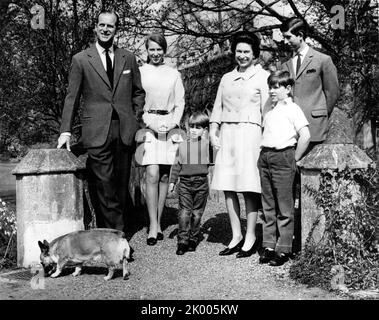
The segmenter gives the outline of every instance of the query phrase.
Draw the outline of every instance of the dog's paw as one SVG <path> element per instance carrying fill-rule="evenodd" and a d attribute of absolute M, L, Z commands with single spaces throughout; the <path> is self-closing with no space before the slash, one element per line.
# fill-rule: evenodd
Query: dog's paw
<path fill-rule="evenodd" d="M 54 272 L 53 275 L 52 273 L 50 277 L 53 278 L 57 278 L 60 274 L 60 272 Z"/>
<path fill-rule="evenodd" d="M 76 277 L 80 275 L 81 273 L 81 268 L 76 268 L 74 272 L 72 274 L 73 277 Z"/>

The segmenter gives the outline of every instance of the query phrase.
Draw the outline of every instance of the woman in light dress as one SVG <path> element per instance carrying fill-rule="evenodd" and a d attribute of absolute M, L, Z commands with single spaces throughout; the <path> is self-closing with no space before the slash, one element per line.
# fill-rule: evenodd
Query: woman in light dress
<path fill-rule="evenodd" d="M 218 90 L 210 120 L 210 137 L 212 145 L 218 150 L 216 155 L 214 172 L 211 187 L 216 190 L 223 190 L 232 230 L 232 238 L 227 247 L 218 254 L 223 255 L 229 255 L 237 252 L 237 258 L 247 257 L 255 253 L 258 245 L 255 233 L 257 214 L 260 207 L 260 195 L 261 189 L 257 161 L 259 156 L 261 135 L 262 131 L 261 125 L 263 110 L 268 98 L 268 92 L 267 79 L 270 73 L 265 71 L 258 62 L 260 41 L 254 34 L 243 31 L 238 33 L 233 37 L 231 48 L 237 67 L 233 70 L 223 75 Z M 243 238 L 240 221 L 240 205 L 237 193 L 242 193 L 245 203 L 247 222 L 246 234 Z"/>
<path fill-rule="evenodd" d="M 175 69 L 169 66 L 164 63 L 164 55 L 167 49 L 167 43 L 164 36 L 158 33 L 152 33 L 147 38 L 145 44 L 147 52 L 147 63 L 140 68 L 141 74 L 142 85 L 146 93 L 143 120 L 148 130 L 145 136 L 144 146 L 144 150 L 141 164 L 146 166 L 146 200 L 150 223 L 149 225 L 147 243 L 149 245 L 155 245 L 158 240 L 163 240 L 163 235 L 161 227 L 161 218 L 164 207 L 168 189 L 168 176 L 170 171 L 170 167 L 174 162 L 176 152 L 180 141 L 177 134 L 172 135 L 174 129 L 179 126 L 184 110 L 184 89 L 180 73 Z"/>

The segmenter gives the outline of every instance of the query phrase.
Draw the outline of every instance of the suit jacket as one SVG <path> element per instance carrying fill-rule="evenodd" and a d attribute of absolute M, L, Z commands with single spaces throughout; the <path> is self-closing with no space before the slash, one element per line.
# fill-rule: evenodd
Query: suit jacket
<path fill-rule="evenodd" d="M 329 56 L 310 48 L 309 49 L 302 63 L 297 76 L 296 77 L 291 59 L 282 64 L 281 69 L 289 71 L 295 82 L 292 93 L 294 97 L 294 102 L 301 107 L 310 125 L 311 141 L 323 141 L 326 139 L 328 130 L 328 119 L 339 96 L 339 87 L 336 68 Z"/>
<path fill-rule="evenodd" d="M 99 147 L 105 143 L 110 127 L 113 107 L 117 112 L 120 120 L 120 134 L 122 141 L 125 145 L 131 145 L 141 120 L 145 98 L 145 92 L 142 86 L 139 68 L 135 57 L 131 52 L 115 47 L 114 54 L 114 76 L 113 81 L 114 85 L 112 89 L 107 75 L 95 45 L 73 56 L 69 78 L 68 90 L 64 105 L 62 117 L 61 132 L 66 132 L 71 131 L 72 122 L 75 111 L 79 104 L 81 95 L 83 98 L 83 107 L 81 116 L 82 130 L 82 140 L 84 148 Z"/>

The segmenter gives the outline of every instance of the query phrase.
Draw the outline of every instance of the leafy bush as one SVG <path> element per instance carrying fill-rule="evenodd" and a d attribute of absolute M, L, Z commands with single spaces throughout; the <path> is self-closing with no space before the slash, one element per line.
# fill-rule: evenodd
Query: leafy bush
<path fill-rule="evenodd" d="M 5 202 L 0 199 L 0 269 L 4 267 L 9 267 L 15 265 L 16 261 L 16 254 L 17 250 L 16 245 L 16 215 L 14 210 L 8 206 L 6 202 Z"/>
<path fill-rule="evenodd" d="M 9 146 L 8 144 L 7 151 L 8 153 L 11 158 L 15 158 L 20 159 L 26 155 L 27 151 L 27 147 L 23 144 L 22 144 L 20 140 L 14 137 L 10 140 Z"/>
<path fill-rule="evenodd" d="M 31 149 L 48 149 L 56 147 L 56 141 L 48 142 L 38 142 L 32 145 L 28 145 L 21 143 L 19 139 L 13 138 L 7 141 L 8 144 L 4 150 L 0 150 L 1 154 L 0 155 L 0 161 L 13 161 L 17 162 L 21 160 Z M 74 137 L 73 140 L 75 142 Z"/>
<path fill-rule="evenodd" d="M 314 197 L 318 206 L 323 209 L 325 217 L 325 228 L 321 242 L 314 243 L 310 233 L 303 252 L 291 267 L 290 272 L 291 277 L 309 285 L 317 285 L 329 289 L 336 289 L 333 283 L 339 276 L 340 282 L 347 290 L 352 289 L 374 289 L 378 287 L 379 273 L 378 230 L 379 199 L 378 190 L 378 170 L 372 168 L 366 169 L 350 169 L 346 168 L 342 170 L 328 170 L 321 172 L 319 190 L 307 189 Z M 338 274 L 333 274 L 333 270 L 340 270 Z"/>

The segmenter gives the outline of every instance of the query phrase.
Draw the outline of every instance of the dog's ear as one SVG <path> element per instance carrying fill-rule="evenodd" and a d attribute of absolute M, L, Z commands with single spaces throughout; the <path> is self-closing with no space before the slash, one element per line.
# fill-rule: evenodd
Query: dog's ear
<path fill-rule="evenodd" d="M 44 249 L 44 244 L 40 241 L 38 241 L 38 244 L 41 250 Z"/>
<path fill-rule="evenodd" d="M 40 248 L 42 253 L 47 253 L 49 250 L 49 245 L 47 241 L 45 239 L 43 243 L 40 241 L 38 241 L 38 244 Z"/>

